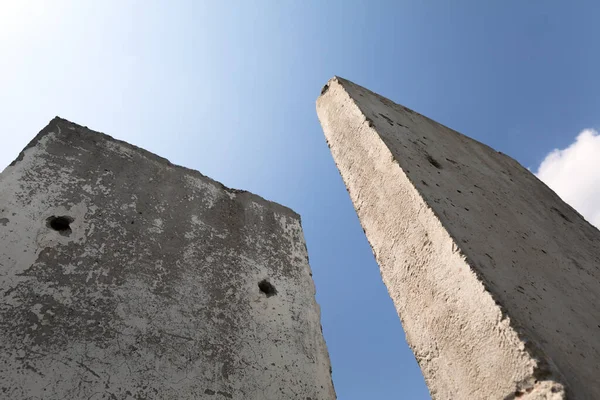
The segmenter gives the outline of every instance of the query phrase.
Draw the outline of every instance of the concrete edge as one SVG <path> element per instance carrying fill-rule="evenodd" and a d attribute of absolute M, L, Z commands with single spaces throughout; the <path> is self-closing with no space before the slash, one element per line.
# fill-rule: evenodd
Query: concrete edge
<path fill-rule="evenodd" d="M 406 111 L 425 119 L 429 122 L 448 130 L 461 137 L 465 138 L 466 140 L 473 141 L 484 147 L 489 151 L 500 155 L 508 161 L 514 164 L 521 169 L 530 173 L 550 191 L 555 198 L 559 199 L 568 207 L 571 212 L 587 222 L 595 228 L 595 229 L 600 230 L 586 220 L 579 212 L 566 202 L 562 201 L 559 195 L 551 188 L 538 178 L 536 174 L 526 168 L 518 161 L 507 154 L 497 150 L 486 144 L 478 141 L 459 132 L 450 127 L 432 119 L 409 108 L 393 101 L 379 94 L 357 84 L 347 79 L 337 76 L 333 76 L 323 87 L 319 97 L 325 93 L 332 82 L 338 82 L 343 87 L 346 85 L 350 85 L 362 88 L 378 98 L 384 103 L 391 103 L 396 106 L 403 108 Z"/>
<path fill-rule="evenodd" d="M 563 387 L 563 393 L 553 393 L 557 395 L 562 395 L 564 399 L 569 399 L 569 389 L 562 375 L 550 358 L 541 350 L 540 346 L 530 339 L 521 325 L 510 316 L 491 290 L 488 282 L 476 269 L 473 262 L 465 253 L 453 233 L 442 224 L 443 228 L 451 238 L 458 252 L 483 286 L 498 308 L 503 318 L 509 321 L 508 325 L 515 333 L 524 345 L 525 350 L 531 359 L 535 361 L 536 365 L 531 375 L 535 383 L 532 389 L 543 386 L 544 381 L 552 381 Z M 420 116 L 461 136 L 478 143 L 491 151 L 499 153 L 524 169 L 519 162 L 504 153 L 498 152 L 491 147 L 466 136 L 431 119 L 394 102 L 353 82 L 335 75 L 324 85 L 316 102 L 318 106 L 320 100 L 327 92 L 332 84 L 336 84 L 340 86 L 345 94 L 364 117 L 364 112 L 347 90 L 346 86 L 353 85 L 361 88 L 374 95 L 385 103 L 390 103 Z M 537 400 L 539 393 L 533 393 L 529 397 L 530 389 L 519 394 L 515 393 L 506 396 L 503 400 L 528 399 Z M 405 174 L 408 180 L 418 194 L 422 201 L 437 219 L 441 220 L 439 216 L 417 189 L 415 184 L 408 174 Z M 402 170 L 403 169 L 394 157 L 395 164 Z M 526 386 L 528 379 L 521 383 Z M 352 202 L 356 213 L 358 211 Z M 379 135 L 375 128 L 371 127 Z M 557 193 L 551 192 L 558 197 Z M 373 249 L 369 240 L 369 245 Z M 522 388 L 517 387 L 518 391 Z"/>
<path fill-rule="evenodd" d="M 45 136 L 53 132 L 60 133 L 60 127 L 74 127 L 77 133 L 84 135 L 97 135 L 104 140 L 119 144 L 138 153 L 144 157 L 172 168 L 180 169 L 189 174 L 202 179 L 215 185 L 226 192 L 240 196 L 246 197 L 260 204 L 267 205 L 282 214 L 299 220 L 301 225 L 301 215 L 288 207 L 276 202 L 268 200 L 254 193 L 244 190 L 229 188 L 220 182 L 209 177 L 196 170 L 178 165 L 172 163 L 167 159 L 144 149 L 101 132 L 93 130 L 63 118 L 56 116 L 33 138 L 19 154 L 15 160 L 9 164 L 7 168 L 15 165 L 23 159 L 26 150 L 36 146 L 39 141 Z"/>

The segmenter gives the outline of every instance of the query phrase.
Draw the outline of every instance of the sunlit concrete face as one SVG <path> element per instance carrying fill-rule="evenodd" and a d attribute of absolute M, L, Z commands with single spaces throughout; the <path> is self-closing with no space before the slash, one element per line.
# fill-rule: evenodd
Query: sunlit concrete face
<path fill-rule="evenodd" d="M 8 399 L 292 399 L 334 399 L 329 359 L 321 331 L 320 317 L 299 216 L 291 210 L 247 192 L 229 189 L 193 170 L 175 166 L 154 154 L 56 117 L 0 176 L 0 397 Z"/>
<path fill-rule="evenodd" d="M 600 399 L 600 232 L 533 175 L 513 159 L 406 108 L 346 80 L 334 77 L 323 89 L 317 103 L 317 110 L 327 141 L 380 267 L 383 279 L 399 313 L 409 342 L 419 363 L 433 398 L 441 399 Z"/>

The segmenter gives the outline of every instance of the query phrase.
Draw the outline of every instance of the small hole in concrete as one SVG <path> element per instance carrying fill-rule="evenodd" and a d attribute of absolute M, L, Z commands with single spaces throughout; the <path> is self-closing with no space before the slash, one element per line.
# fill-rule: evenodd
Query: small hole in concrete
<path fill-rule="evenodd" d="M 442 168 L 439 162 L 429 155 L 427 155 L 427 160 L 428 160 L 430 164 L 439 169 L 441 169 Z"/>
<path fill-rule="evenodd" d="M 52 216 L 47 219 L 47 226 L 64 236 L 68 236 L 72 231 L 69 225 L 73 222 L 73 218 L 66 216 Z"/>
<path fill-rule="evenodd" d="M 551 210 L 555 212 L 561 217 L 568 222 L 572 222 L 567 216 L 558 209 L 554 207 L 551 207 Z"/>
<path fill-rule="evenodd" d="M 267 279 L 260 281 L 258 284 L 259 290 L 263 293 L 268 297 L 270 297 L 277 294 L 277 290 L 275 288 Z"/>

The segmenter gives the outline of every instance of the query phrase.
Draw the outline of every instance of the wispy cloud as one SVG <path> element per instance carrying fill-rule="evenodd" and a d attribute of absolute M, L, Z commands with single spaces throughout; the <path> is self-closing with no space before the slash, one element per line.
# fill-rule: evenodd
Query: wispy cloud
<path fill-rule="evenodd" d="M 536 175 L 551 188 L 564 200 L 576 209 L 591 223 L 600 228 L 600 134 L 596 130 L 586 129 L 579 134 L 573 143 L 564 149 L 555 149 L 547 155 L 538 168 Z"/>

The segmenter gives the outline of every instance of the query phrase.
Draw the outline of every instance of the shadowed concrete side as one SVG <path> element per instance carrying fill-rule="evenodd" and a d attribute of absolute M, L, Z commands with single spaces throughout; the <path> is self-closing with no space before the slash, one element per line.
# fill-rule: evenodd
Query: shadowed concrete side
<path fill-rule="evenodd" d="M 406 335 L 424 374 L 432 397 L 442 399 L 565 399 L 600 399 L 600 233 L 532 174 L 512 159 L 406 108 L 341 78 L 333 78 L 323 89 L 317 103 L 317 112 L 334 159 L 344 181 L 381 270 L 382 276 L 402 320 Z"/>
<path fill-rule="evenodd" d="M 247 192 L 229 189 L 193 170 L 175 166 L 159 156 L 56 117 L 0 176 L 0 354 L 0 397 L 14 399 L 272 399 L 293 398 L 335 400 L 328 355 L 321 332 L 320 315 L 299 216 L 291 210 Z"/>

